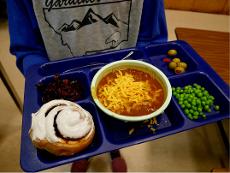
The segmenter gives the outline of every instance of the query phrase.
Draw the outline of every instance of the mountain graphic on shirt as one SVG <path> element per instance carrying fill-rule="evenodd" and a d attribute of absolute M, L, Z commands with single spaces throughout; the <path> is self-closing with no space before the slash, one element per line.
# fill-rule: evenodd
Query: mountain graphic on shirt
<path fill-rule="evenodd" d="M 45 20 L 49 26 L 58 36 L 57 38 L 60 38 L 60 44 L 68 48 L 72 56 L 79 55 L 84 55 L 93 53 L 101 51 L 105 51 L 118 48 L 124 42 L 128 42 L 129 38 L 129 15 L 123 14 L 118 13 L 120 17 L 113 12 L 111 8 L 107 9 L 108 13 L 107 14 L 98 12 L 96 12 L 96 9 L 90 8 L 85 12 L 85 8 L 81 7 L 83 8 L 78 8 L 77 13 L 74 11 L 77 10 L 73 8 L 62 10 L 58 10 L 60 9 L 49 11 L 45 8 L 44 11 Z M 60 16 L 61 20 L 53 20 L 55 16 Z M 130 2 L 126 4 L 129 6 Z"/>
<path fill-rule="evenodd" d="M 59 28 L 59 30 L 65 32 L 72 31 L 77 30 L 75 29 L 79 27 L 81 22 L 77 21 L 78 20 L 73 20 L 70 25 L 69 25 L 65 23 Z"/>
<path fill-rule="evenodd" d="M 100 15 L 96 13 L 90 8 L 86 14 L 82 21 L 77 20 L 75 19 L 69 24 L 64 23 L 58 30 L 60 31 L 58 32 L 66 32 L 71 31 L 78 30 L 88 25 L 94 24 L 98 22 L 103 22 L 105 24 L 109 24 L 113 25 L 113 26 L 118 28 L 122 25 L 127 25 L 126 23 L 120 20 L 112 13 L 107 16 L 104 18 L 100 16 Z"/>

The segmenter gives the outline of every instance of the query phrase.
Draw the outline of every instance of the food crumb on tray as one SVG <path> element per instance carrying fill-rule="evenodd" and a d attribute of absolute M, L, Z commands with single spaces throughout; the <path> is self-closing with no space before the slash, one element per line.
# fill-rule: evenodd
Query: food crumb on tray
<path fill-rule="evenodd" d="M 133 125 L 134 126 L 130 128 L 128 132 L 129 135 L 132 135 L 133 134 L 138 130 L 145 128 L 147 128 L 148 131 L 155 133 L 157 129 L 157 128 L 155 127 L 159 125 L 157 121 L 156 117 L 152 117 L 154 118 L 149 119 L 137 124 Z"/>

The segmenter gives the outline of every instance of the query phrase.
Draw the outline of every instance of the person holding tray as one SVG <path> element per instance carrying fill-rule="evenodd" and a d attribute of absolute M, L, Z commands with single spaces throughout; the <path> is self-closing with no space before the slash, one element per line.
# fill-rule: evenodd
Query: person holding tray
<path fill-rule="evenodd" d="M 10 39 L 10 52 L 16 56 L 16 65 L 26 78 L 34 65 L 41 65 L 47 62 L 73 57 L 88 55 L 134 47 L 143 47 L 150 44 L 163 42 L 167 41 L 167 30 L 165 18 L 163 0 L 74 0 L 8 0 L 7 4 Z M 111 152 L 112 168 L 113 172 L 127 172 L 127 167 L 125 161 L 121 156 L 118 150 Z M 86 171 L 88 166 L 88 160 L 74 162 L 71 169 L 72 172 L 82 171 Z"/>

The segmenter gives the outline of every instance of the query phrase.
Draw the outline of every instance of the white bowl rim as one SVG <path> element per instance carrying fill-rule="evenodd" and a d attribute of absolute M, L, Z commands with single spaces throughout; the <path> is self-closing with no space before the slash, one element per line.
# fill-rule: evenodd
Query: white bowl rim
<path fill-rule="evenodd" d="M 157 116 L 164 112 L 164 111 L 170 103 L 172 95 L 172 90 L 171 85 L 168 79 L 164 73 L 159 69 L 153 65 L 149 63 L 143 61 L 137 60 L 118 60 L 120 61 L 115 61 L 108 64 L 102 67 L 94 76 L 91 83 L 91 96 L 92 94 L 93 99 L 96 104 L 103 112 L 112 117 L 125 121 L 143 121 Z M 111 111 L 104 106 L 98 99 L 98 98 L 93 97 L 93 96 L 92 92 L 96 92 L 92 90 L 94 89 L 92 88 L 96 89 L 96 82 L 99 76 L 108 68 L 117 64 L 126 64 L 128 63 L 132 63 L 146 66 L 152 69 L 156 72 L 161 76 L 163 80 L 166 85 L 165 87 L 167 88 L 167 96 L 162 106 L 152 113 L 145 115 L 137 116 L 133 116 L 121 115 Z M 95 94 L 94 94 L 95 96 L 97 95 Z"/>

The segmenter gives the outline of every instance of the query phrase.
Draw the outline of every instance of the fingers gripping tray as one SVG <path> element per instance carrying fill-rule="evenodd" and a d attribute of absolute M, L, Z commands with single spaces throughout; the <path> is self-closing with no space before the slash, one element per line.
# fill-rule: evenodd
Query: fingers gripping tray
<path fill-rule="evenodd" d="M 175 41 L 157 45 L 151 45 L 142 49 L 129 49 L 105 53 L 92 56 L 88 56 L 63 60 L 48 63 L 41 66 L 34 66 L 26 78 L 25 91 L 24 107 L 21 138 L 21 156 L 20 160 L 22 169 L 29 172 L 39 171 L 93 156 L 109 151 L 142 143 L 160 138 L 228 118 L 229 118 L 229 112 L 228 108 L 229 104 L 229 87 L 205 61 L 186 43 L 181 41 Z M 100 68 L 111 62 L 119 60 L 126 56 L 131 51 L 135 52 L 129 58 L 144 61 L 153 65 L 160 69 L 168 78 L 171 84 L 173 91 L 173 95 L 169 105 L 165 111 L 155 119 L 143 122 L 125 122 L 105 115 L 94 103 L 90 93 L 90 85 L 93 77 Z M 29 135 L 29 131 L 32 119 L 31 114 L 35 112 L 42 106 L 44 102 L 60 97 L 55 91 L 60 90 L 60 84 L 57 88 L 57 83 L 61 81 L 66 89 L 67 94 L 62 95 L 66 100 L 70 100 L 80 105 L 92 115 L 96 130 L 94 138 L 92 142 L 86 149 L 79 153 L 69 156 L 56 156 L 51 154 L 44 150 L 37 149 L 33 145 Z M 185 62 L 187 65 L 183 72 L 175 71 L 169 64 L 174 58 L 178 58 L 181 62 Z M 177 54 L 169 55 L 168 50 L 176 50 Z M 68 94 L 68 90 L 72 90 L 70 91 L 75 94 Z M 73 91 L 77 88 L 77 92 Z"/>

